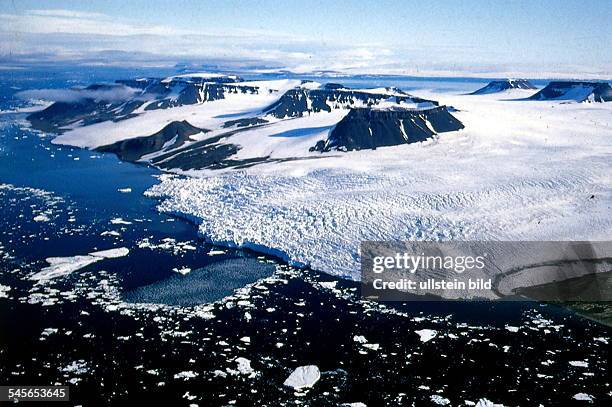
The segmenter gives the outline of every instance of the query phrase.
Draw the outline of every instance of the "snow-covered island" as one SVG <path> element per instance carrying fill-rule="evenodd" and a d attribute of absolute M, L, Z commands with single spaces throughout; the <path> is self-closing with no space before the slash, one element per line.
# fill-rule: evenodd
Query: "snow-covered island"
<path fill-rule="evenodd" d="M 355 89 L 338 84 L 289 79 L 245 81 L 236 76 L 193 74 L 161 78 L 142 78 L 73 90 L 77 96 L 69 101 L 59 101 L 27 117 L 34 128 L 58 134 L 52 142 L 115 153 L 124 160 L 151 164 L 161 169 L 189 177 L 166 176 L 146 194 L 162 198 L 159 209 L 199 221 L 201 234 L 209 241 L 229 247 L 244 247 L 279 256 L 295 265 L 306 266 L 335 275 L 359 280 L 359 241 L 372 240 L 609 240 L 612 220 L 609 209 L 612 199 L 610 172 L 612 108 L 608 82 L 553 82 L 540 91 L 526 80 L 495 81 L 470 95 L 421 91 L 416 96 L 397 88 Z"/>

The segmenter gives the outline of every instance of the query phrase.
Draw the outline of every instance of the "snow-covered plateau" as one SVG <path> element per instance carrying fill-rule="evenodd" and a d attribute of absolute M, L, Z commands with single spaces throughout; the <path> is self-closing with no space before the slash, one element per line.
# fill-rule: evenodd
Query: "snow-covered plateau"
<path fill-rule="evenodd" d="M 570 103 L 566 100 L 529 99 L 537 90 L 513 89 L 482 95 L 462 95 L 421 90 L 414 96 L 395 88 L 350 90 L 341 85 L 287 80 L 211 83 L 174 77 L 161 82 L 166 88 L 159 98 L 142 104 L 120 120 L 83 125 L 45 111 L 35 119 L 67 124 L 53 142 L 106 150 L 134 156 L 134 161 L 147 161 L 178 175 L 166 175 L 146 195 L 160 198 L 159 209 L 195 220 L 204 238 L 218 245 L 248 248 L 278 256 L 290 263 L 357 280 L 360 274 L 358 247 L 365 240 L 609 240 L 612 233 L 612 171 L 612 103 Z"/>

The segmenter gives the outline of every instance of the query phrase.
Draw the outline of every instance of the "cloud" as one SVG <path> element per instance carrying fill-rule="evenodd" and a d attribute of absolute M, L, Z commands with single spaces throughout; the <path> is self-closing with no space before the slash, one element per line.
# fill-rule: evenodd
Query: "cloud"
<path fill-rule="evenodd" d="M 44 16 L 66 17 L 75 18 L 103 18 L 108 17 L 101 13 L 83 12 L 70 10 L 58 9 L 35 9 L 33 10 L 28 10 L 29 14 Z"/>
<path fill-rule="evenodd" d="M 352 74 L 360 73 L 411 75 L 433 75 L 468 76 L 475 73 L 484 76 L 502 77 L 509 71 L 520 77 L 534 72 L 533 78 L 554 73 L 556 77 L 576 75 L 607 78 L 611 72 L 604 65 L 583 60 L 578 65 L 563 61 L 562 52 L 554 53 L 561 56 L 546 60 L 537 52 L 522 49 L 518 51 L 502 47 L 491 49 L 453 38 L 448 32 L 434 33 L 417 31 L 408 39 L 389 38 L 389 42 L 369 43 L 354 41 L 349 32 L 332 41 L 333 33 L 318 39 L 317 35 L 287 33 L 268 29 L 241 29 L 230 24 L 222 30 L 212 30 L 195 25 L 191 27 L 173 26 L 170 18 L 167 24 L 154 25 L 98 13 L 58 9 L 34 9 L 16 13 L 0 13 L 0 61 L 3 65 L 28 66 L 39 64 L 70 64 L 90 66 L 171 67 L 178 63 L 217 65 L 227 70 L 240 70 L 249 67 L 261 70 L 288 70 L 301 73 L 317 71 L 339 71 Z"/>
<path fill-rule="evenodd" d="M 98 101 L 103 101 L 114 102 L 127 100 L 133 97 L 137 90 L 123 86 L 114 86 L 101 89 L 36 89 L 23 91 L 16 94 L 17 97 L 27 100 L 31 99 L 70 103 L 77 102 L 87 99 L 92 99 Z"/>
<path fill-rule="evenodd" d="M 234 28 L 230 31 L 218 31 L 195 29 L 187 29 L 166 25 L 154 24 L 144 24 L 125 19 L 118 19 L 102 13 L 77 12 L 71 10 L 53 9 L 39 9 L 35 10 L 27 10 L 20 14 L 0 14 L 0 30 L 14 33 L 37 34 L 67 34 L 96 35 L 116 37 L 127 36 L 190 36 L 199 37 L 256 39 L 259 37 L 268 38 L 272 37 L 277 38 L 304 40 L 287 34 L 266 30 L 250 30 Z"/>

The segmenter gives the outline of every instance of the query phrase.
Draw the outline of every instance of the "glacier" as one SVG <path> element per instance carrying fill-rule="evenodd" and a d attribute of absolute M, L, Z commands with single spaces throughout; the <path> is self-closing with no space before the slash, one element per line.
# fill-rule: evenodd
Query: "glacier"
<path fill-rule="evenodd" d="M 295 265 L 306 266 L 335 275 L 358 280 L 360 272 L 358 246 L 364 240 L 610 240 L 612 227 L 612 182 L 610 162 L 612 155 L 612 106 L 608 104 L 569 104 L 552 101 L 524 101 L 529 91 L 513 89 L 511 93 L 474 96 L 421 92 L 418 96 L 434 98 L 459 110 L 453 114 L 466 125 L 463 131 L 441 134 L 425 142 L 329 155 L 322 159 L 265 163 L 238 171 L 185 171 L 188 177 L 167 175 L 145 194 L 160 198 L 159 209 L 189 218 L 198 224 L 201 235 L 217 245 L 248 248 L 278 256 Z M 252 140 L 256 139 L 258 128 L 248 131 Z M 510 95 L 524 100 L 508 99 Z"/>

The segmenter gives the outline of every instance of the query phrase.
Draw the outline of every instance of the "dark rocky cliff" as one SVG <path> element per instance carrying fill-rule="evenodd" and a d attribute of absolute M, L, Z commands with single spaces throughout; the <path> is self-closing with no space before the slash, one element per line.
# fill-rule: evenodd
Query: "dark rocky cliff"
<path fill-rule="evenodd" d="M 319 141 L 311 150 L 325 152 L 333 150 L 348 151 L 352 150 L 373 149 L 378 147 L 412 143 L 427 140 L 438 133 L 459 130 L 465 126 L 443 106 L 425 110 L 381 110 L 365 108 L 352 109 L 335 127 L 330 133 L 328 139 Z"/>
<path fill-rule="evenodd" d="M 124 140 L 108 145 L 99 147 L 95 150 L 102 152 L 108 152 L 115 153 L 121 160 L 128 161 L 136 161 L 146 155 L 163 150 L 168 150 L 180 147 L 187 141 L 191 135 L 197 134 L 203 132 L 207 132 L 208 130 L 198 128 L 185 121 L 174 121 L 165 126 L 162 130 L 152 135 Z M 175 139 L 169 146 L 165 144 Z"/>

